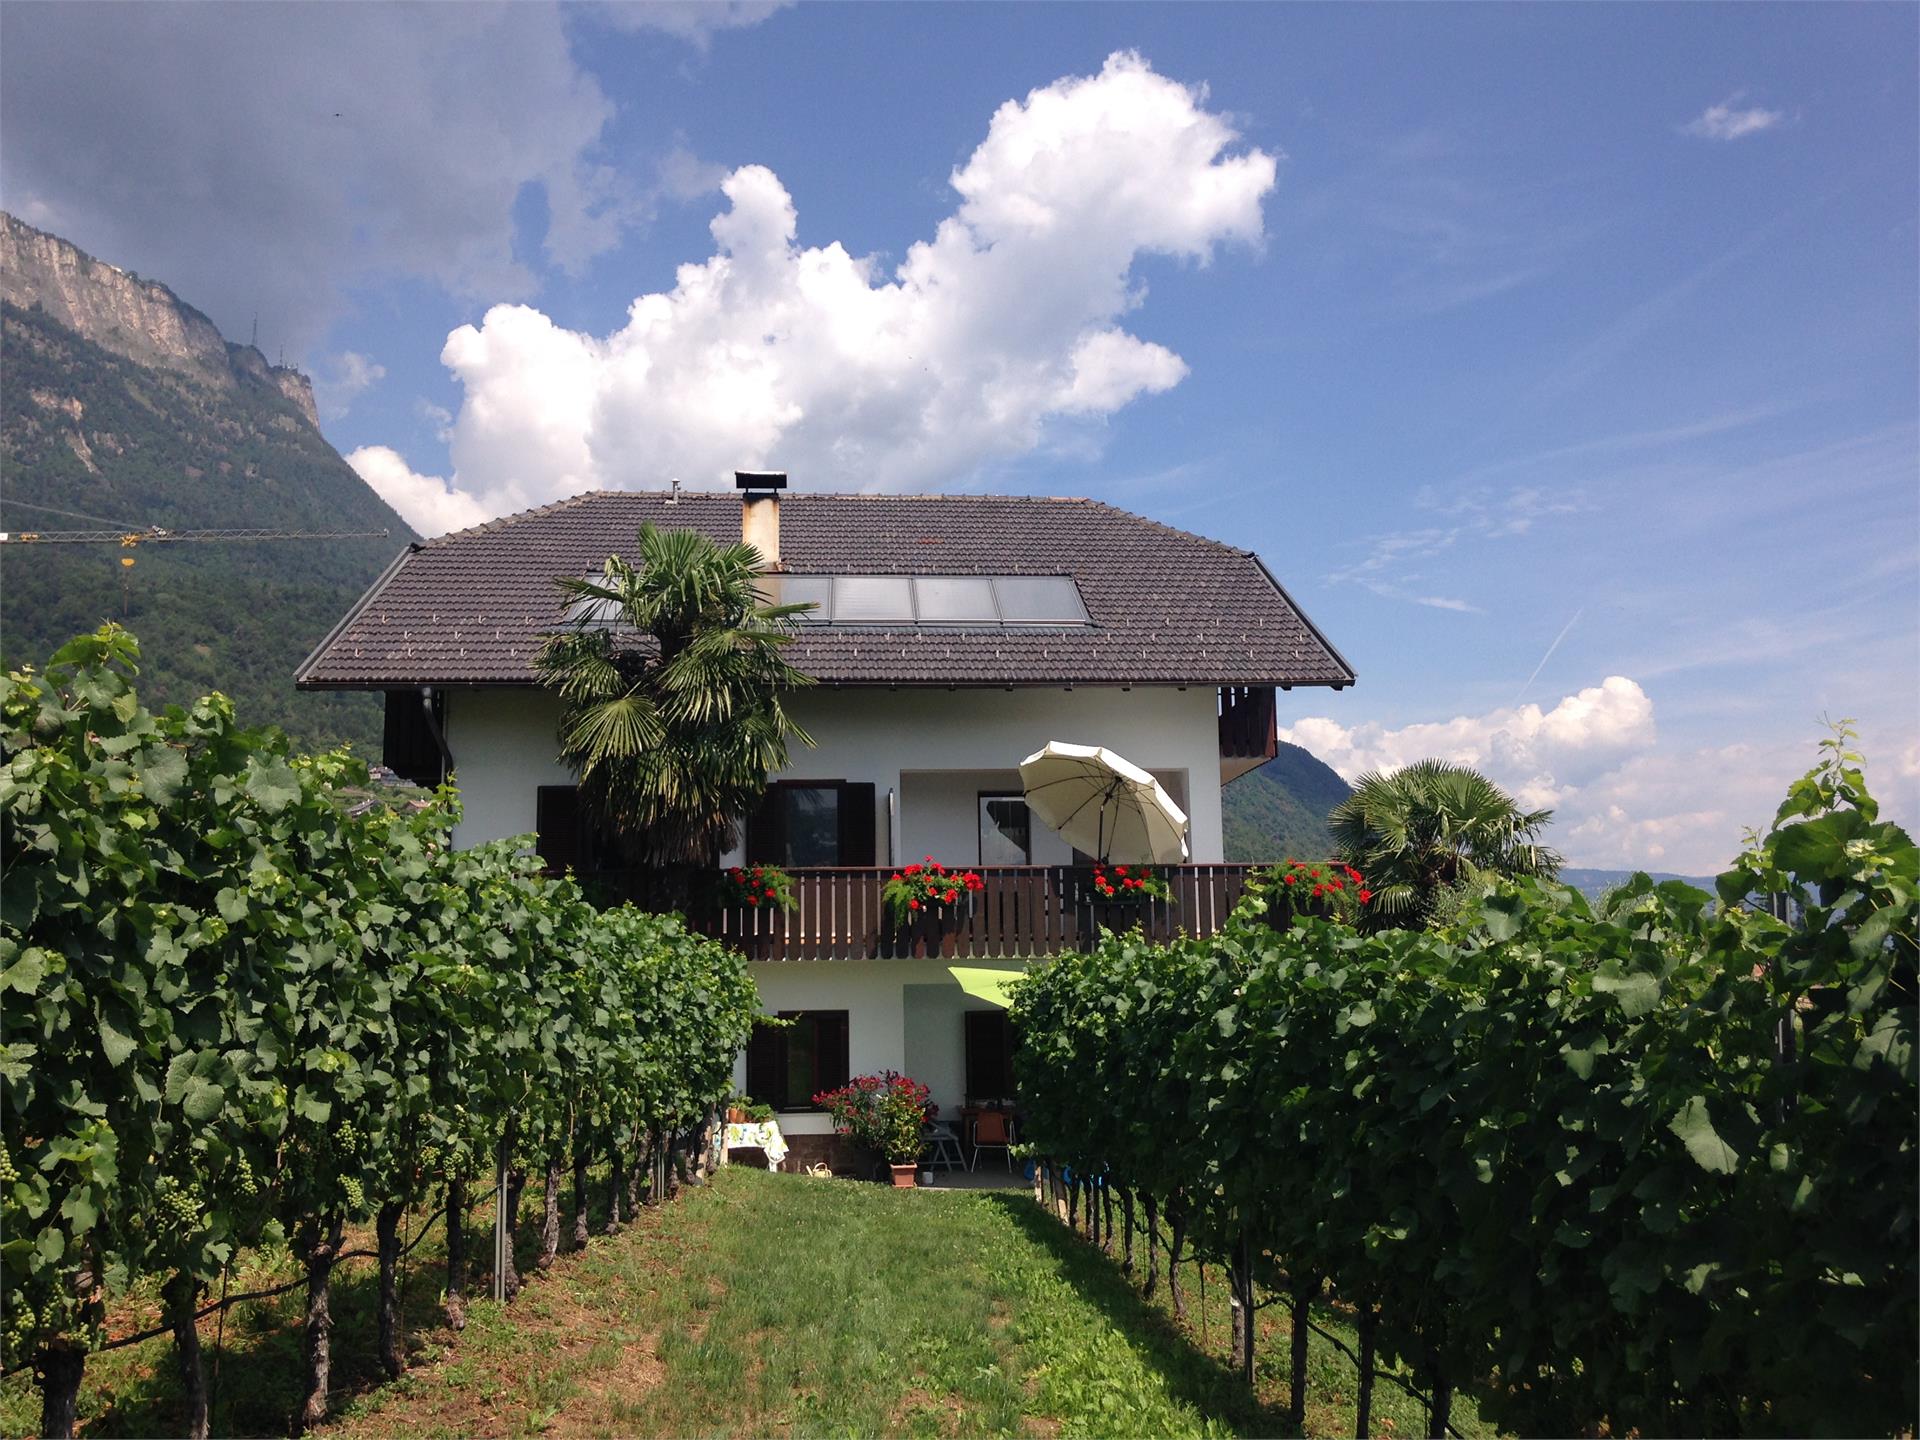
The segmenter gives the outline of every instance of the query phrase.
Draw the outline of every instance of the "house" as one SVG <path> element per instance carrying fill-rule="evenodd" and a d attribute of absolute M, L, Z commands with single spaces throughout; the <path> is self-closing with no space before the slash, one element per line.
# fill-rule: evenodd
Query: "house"
<path fill-rule="evenodd" d="M 1102 920 L 1071 845 L 1030 817 L 1020 795 L 1019 760 L 1053 739 L 1104 745 L 1153 772 L 1190 818 L 1191 864 L 1169 868 L 1176 898 L 1129 914 L 1156 931 L 1211 931 L 1231 908 L 1246 867 L 1222 863 L 1221 787 L 1275 754 L 1276 693 L 1302 686 L 1347 687 L 1355 673 L 1254 554 L 1092 500 L 988 495 L 782 494 L 765 487 L 722 493 L 592 492 L 407 548 L 298 669 L 299 687 L 386 692 L 385 763 L 416 781 L 456 777 L 465 810 L 455 838 L 463 844 L 531 832 L 553 865 L 593 868 L 568 772 L 555 761 L 558 703 L 536 685 L 533 664 L 544 635 L 564 622 L 555 580 L 594 573 L 647 522 L 757 543 L 779 599 L 817 604 L 788 655 L 817 685 L 790 698 L 792 711 L 817 744 L 797 748 L 727 862 L 777 863 L 794 872 L 800 904 L 788 915 L 732 914 L 720 928 L 749 954 L 764 1005 L 796 1023 L 763 1031 L 742 1062 L 741 1085 L 780 1107 L 790 1136 L 826 1134 L 810 1095 L 855 1074 L 899 1068 L 930 1084 L 941 1108 L 1008 1095 L 1009 1037 L 987 973 L 1078 944 Z M 883 916 L 879 889 L 893 869 L 926 856 L 979 871 L 987 885 L 942 935 L 902 935 Z M 793 1164 L 811 1154 L 796 1138 Z"/>

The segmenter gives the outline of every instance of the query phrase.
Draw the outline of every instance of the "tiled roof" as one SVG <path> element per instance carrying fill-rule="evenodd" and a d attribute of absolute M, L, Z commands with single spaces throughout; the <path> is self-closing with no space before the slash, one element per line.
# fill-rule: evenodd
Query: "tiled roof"
<path fill-rule="evenodd" d="M 823 684 L 988 686 L 1050 684 L 1347 685 L 1354 673 L 1252 554 L 1092 500 L 984 495 L 920 496 L 800 493 L 780 499 L 782 567 L 791 573 L 1064 574 L 1076 578 L 1092 623 L 1086 627 L 1042 629 L 805 628 L 788 652 L 794 663 Z M 380 688 L 403 685 L 530 684 L 541 637 L 561 620 L 555 580 L 596 570 L 610 552 L 632 550 L 641 523 L 698 529 L 723 542 L 740 539 L 741 500 L 731 492 L 591 492 L 410 547 L 300 668 L 301 688 Z"/>

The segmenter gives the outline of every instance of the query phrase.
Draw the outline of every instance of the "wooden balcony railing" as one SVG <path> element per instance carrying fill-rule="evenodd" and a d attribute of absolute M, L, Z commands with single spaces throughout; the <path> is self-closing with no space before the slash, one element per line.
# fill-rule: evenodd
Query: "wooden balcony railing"
<path fill-rule="evenodd" d="M 755 959 L 781 961 L 907 958 L 1020 958 L 1062 953 L 1092 944 L 1102 926 L 1118 930 L 1140 925 L 1150 939 L 1166 940 L 1182 934 L 1206 937 L 1222 929 L 1255 865 L 1239 863 L 1154 866 L 1173 891 L 1171 899 L 1117 904 L 1097 896 L 1089 868 L 1041 866 L 975 867 L 985 885 L 942 917 L 902 927 L 892 923 L 881 894 L 893 867 L 833 867 L 792 869 L 796 905 L 788 912 L 734 906 L 694 918 L 694 923 Z"/>

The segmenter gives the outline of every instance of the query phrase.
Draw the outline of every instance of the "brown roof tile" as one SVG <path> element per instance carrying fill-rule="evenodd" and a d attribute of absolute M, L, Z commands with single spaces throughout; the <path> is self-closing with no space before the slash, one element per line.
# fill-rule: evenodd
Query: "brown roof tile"
<path fill-rule="evenodd" d="M 1252 554 L 1092 500 L 988 495 L 922 496 L 788 493 L 781 501 L 782 567 L 793 573 L 1066 574 L 1077 580 L 1092 624 L 1049 630 L 806 628 L 789 652 L 795 664 L 824 684 L 981 686 L 1055 684 L 1347 685 L 1355 674 Z M 410 547 L 298 669 L 301 688 L 381 688 L 404 685 L 531 684 L 534 653 L 561 616 L 554 579 L 585 574 L 632 542 L 641 523 L 695 528 L 725 542 L 739 539 L 741 502 L 734 493 L 592 492 Z"/>

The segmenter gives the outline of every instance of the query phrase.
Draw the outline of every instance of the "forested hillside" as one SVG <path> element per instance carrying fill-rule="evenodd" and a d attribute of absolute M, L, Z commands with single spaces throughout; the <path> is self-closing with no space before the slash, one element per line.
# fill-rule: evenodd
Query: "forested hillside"
<path fill-rule="evenodd" d="M 96 528 L 93 517 L 135 528 L 274 527 L 308 530 L 388 530 L 386 539 L 118 546 L 0 546 L 0 650 L 9 665 L 41 661 L 62 642 L 113 617 L 140 636 L 144 658 L 141 695 L 159 703 L 186 702 L 213 688 L 232 695 L 244 715 L 283 727 L 307 748 L 352 739 L 377 756 L 380 711 L 374 696 L 301 695 L 292 688 L 292 670 L 414 534 L 330 446 L 272 372 L 218 386 L 189 370 L 143 364 L 84 339 L 41 309 L 0 305 L 6 384 L 0 388 L 0 527 L 9 531 Z"/>
<path fill-rule="evenodd" d="M 1326 824 L 1327 813 L 1348 796 L 1351 787 L 1333 770 L 1303 748 L 1282 742 L 1277 757 L 1227 785 L 1222 794 L 1225 859 L 1232 861 L 1269 860 L 1293 857 L 1319 857 L 1330 853 L 1331 841 Z"/>

